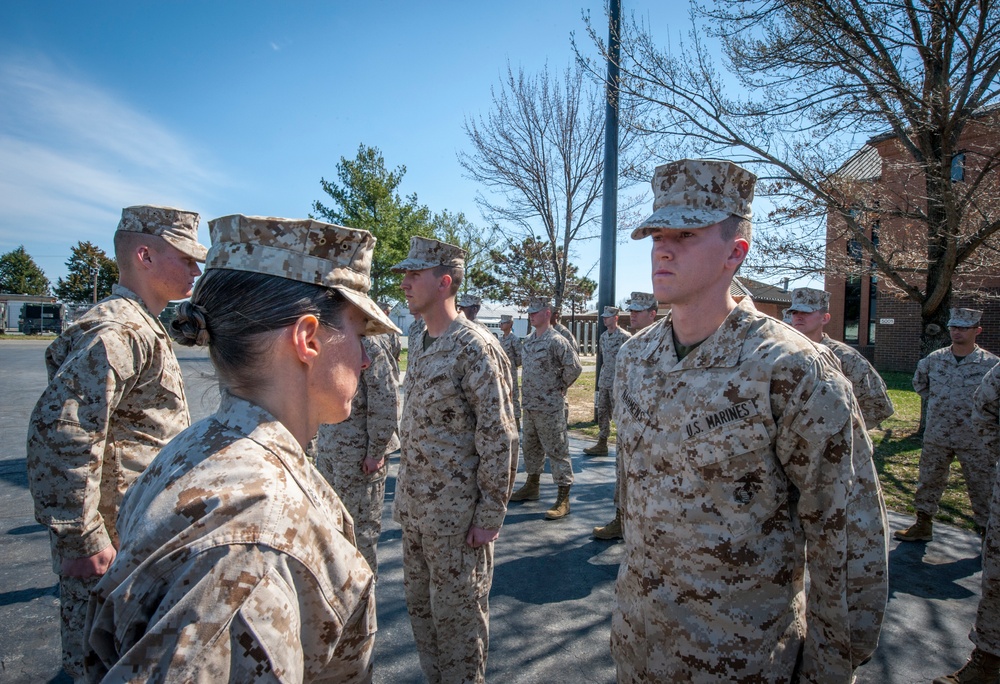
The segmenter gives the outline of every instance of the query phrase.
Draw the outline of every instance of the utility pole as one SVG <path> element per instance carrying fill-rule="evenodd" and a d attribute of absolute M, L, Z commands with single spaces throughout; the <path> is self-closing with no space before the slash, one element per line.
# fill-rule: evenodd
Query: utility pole
<path fill-rule="evenodd" d="M 98 287 L 99 265 L 97 258 L 95 254 L 94 261 L 94 266 L 93 299 L 93 303 L 96 304 L 97 302 Z"/>
<path fill-rule="evenodd" d="M 598 339 L 605 329 L 602 313 L 604 306 L 613 306 L 615 302 L 617 219 L 618 148 L 619 136 L 618 110 L 619 100 L 620 20 L 621 0 L 609 0 L 609 13 L 608 65 L 606 87 L 605 153 L 602 200 L 602 220 L 598 302 Z M 599 344 L 595 371 L 599 379 L 603 361 Z M 596 419 L 597 390 L 595 382 L 594 414 Z"/>

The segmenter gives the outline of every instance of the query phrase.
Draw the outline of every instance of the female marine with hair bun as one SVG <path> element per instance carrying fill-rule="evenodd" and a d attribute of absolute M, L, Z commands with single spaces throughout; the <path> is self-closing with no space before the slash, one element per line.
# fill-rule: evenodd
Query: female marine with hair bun
<path fill-rule="evenodd" d="M 179 345 L 208 345 L 223 394 L 218 412 L 181 433 L 162 451 L 128 492 L 118 520 L 122 549 L 92 596 L 88 624 L 91 650 L 86 663 L 90 678 L 154 681 L 370 681 L 375 614 L 372 572 L 355 547 L 352 523 L 336 493 L 308 461 L 304 450 L 322 423 L 337 423 L 348 416 L 360 373 L 369 364 L 360 337 L 398 330 L 367 295 L 374 238 L 368 232 L 312 221 L 234 215 L 210 221 L 212 243 L 204 275 L 171 327 Z"/>

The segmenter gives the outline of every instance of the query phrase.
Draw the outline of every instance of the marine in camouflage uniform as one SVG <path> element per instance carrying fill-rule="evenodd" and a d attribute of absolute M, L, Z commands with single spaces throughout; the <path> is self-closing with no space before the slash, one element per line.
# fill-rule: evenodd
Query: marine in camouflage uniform
<path fill-rule="evenodd" d="M 364 337 L 363 346 L 372 364 L 361 373 L 357 392 L 353 398 L 350 418 L 339 423 L 321 425 L 317 436 L 316 466 L 336 492 L 353 519 L 357 547 L 377 576 L 377 545 L 381 531 L 385 486 L 388 470 L 388 455 L 399 448 L 398 430 L 399 402 L 399 369 L 392 352 L 390 335 Z"/>
<path fill-rule="evenodd" d="M 508 325 L 507 331 L 498 338 L 507 356 L 511 370 L 512 399 L 514 414 L 518 430 L 520 430 L 521 418 L 521 398 L 518 377 L 518 370 L 522 364 L 522 342 L 512 331 L 513 319 L 511 315 L 501 315 L 500 320 L 501 329 Z"/>
<path fill-rule="evenodd" d="M 426 329 L 426 325 L 422 317 L 416 317 L 409 327 L 407 335 L 408 337 L 408 353 L 415 349 L 416 344 L 422 334 Z"/>
<path fill-rule="evenodd" d="M 556 503 L 546 513 L 546 519 L 560 519 L 569 513 L 569 490 L 574 480 L 571 460 L 569 455 L 565 405 L 567 390 L 583 371 L 579 357 L 569 344 L 547 321 L 552 306 L 548 299 L 535 297 L 530 301 L 527 311 L 535 328 L 522 344 L 523 379 L 522 388 L 523 447 L 527 481 L 512 497 L 511 501 L 534 500 L 540 497 L 539 484 L 547 454 L 553 479 L 559 490 Z"/>
<path fill-rule="evenodd" d="M 455 311 L 453 290 L 438 287 L 450 275 L 449 288 L 456 288 L 464 267 L 464 250 L 429 238 L 413 237 L 408 258 L 392 268 L 406 273 L 402 286 L 413 311 L 418 305 L 428 326 L 411 349 L 404 384 L 405 403 L 400 426 L 401 452 L 393 515 L 402 527 L 404 582 L 407 606 L 423 672 L 430 682 L 484 682 L 489 640 L 489 595 L 493 572 L 493 544 L 503 523 L 517 461 L 517 433 L 511 400 L 510 370 L 506 355 L 494 335 Z M 448 275 L 434 275 L 437 267 L 447 267 Z"/>
<path fill-rule="evenodd" d="M 354 327 L 340 341 L 309 344 L 310 355 L 287 361 L 288 354 L 265 361 L 285 371 L 256 386 L 238 385 L 240 393 L 276 393 L 295 396 L 277 405 L 302 436 L 258 404 L 224 389 L 217 413 L 186 430 L 166 446 L 126 495 L 119 520 L 122 543 L 119 555 L 96 589 L 90 605 L 88 677 L 108 681 L 370 681 L 375 621 L 373 573 L 356 548 L 351 518 L 335 492 L 308 460 L 302 446 L 305 434 L 320 427 L 300 404 L 323 400 L 321 417 L 331 417 L 331 405 L 344 404 L 344 393 L 316 381 L 320 376 L 329 381 L 329 355 L 339 353 L 358 330 Z M 210 221 L 213 246 L 207 257 L 207 274 L 200 287 L 219 270 L 246 271 L 330 288 L 366 315 L 365 332 L 375 334 L 398 330 L 365 294 L 375 240 L 369 233 L 310 220 L 235 216 Z M 202 298 L 197 289 L 189 303 L 183 304 L 173 326 L 188 344 L 221 344 L 218 335 L 227 334 L 227 345 L 247 343 L 236 330 L 244 311 L 214 315 L 220 292 Z M 305 336 L 317 319 L 311 314 L 300 316 L 293 334 Z M 301 379 L 305 389 L 297 394 L 287 390 Z M 304 373 L 287 379 L 292 366 Z M 192 321 L 198 322 L 196 337 L 188 328 Z M 301 358 L 319 361 L 307 366 Z M 224 383 L 232 379 L 220 370 Z"/>
<path fill-rule="evenodd" d="M 602 360 L 602 365 L 597 384 L 597 420 L 599 428 L 598 441 L 594 446 L 582 450 L 589 455 L 600 455 L 608 453 L 607 441 L 610 434 L 610 424 L 613 407 L 613 390 L 616 358 L 620 348 L 632 335 L 618 326 L 619 309 L 615 307 L 606 306 L 602 315 L 606 322 L 607 329 L 600 335 L 599 344 Z"/>
<path fill-rule="evenodd" d="M 634 336 L 620 351 L 615 385 L 619 459 L 624 459 L 625 557 L 619 570 L 611 642 L 620 682 L 675 681 L 782 681 L 849 682 L 864 650 L 855 639 L 850 593 L 851 545 L 872 546 L 851 539 L 851 517 L 869 534 L 884 540 L 879 490 L 851 499 L 855 466 L 871 460 L 871 445 L 849 385 L 824 354 L 786 326 L 757 312 L 749 300 L 735 304 L 727 287 L 749 247 L 749 219 L 754 177 L 730 162 L 684 160 L 656 168 L 654 214 L 632 233 L 634 240 L 653 234 L 654 289 L 659 300 L 672 306 L 669 317 Z M 879 574 L 886 596 L 886 558 L 883 554 Z M 681 344 L 692 329 L 708 338 Z M 870 591 L 858 600 L 870 600 L 878 594 Z"/>
<path fill-rule="evenodd" d="M 975 646 L 969 661 L 957 672 L 934 680 L 935 684 L 981 683 L 994 684 L 1000 675 L 1000 518 L 1000 488 L 995 475 L 991 504 L 991 516 L 987 527 L 982 550 L 981 598 L 978 605 L 974 626 L 969 636 Z M 972 419 L 979 439 L 996 459 L 1000 454 L 1000 363 L 987 373 L 974 395 Z"/>
<path fill-rule="evenodd" d="M 572 332 L 564 325 L 560 322 L 557 317 L 556 321 L 551 325 L 552 329 L 564 338 L 570 345 L 574 352 L 578 355 L 580 354 L 580 346 L 578 341 Z"/>
<path fill-rule="evenodd" d="M 87 559 L 103 553 L 111 558 L 118 545 L 116 522 L 123 494 L 164 445 L 190 424 L 182 374 L 166 331 L 157 316 L 167 302 L 147 302 L 128 286 L 149 292 L 152 278 L 173 279 L 171 295 L 179 299 L 190 294 L 191 283 L 200 272 L 196 264 L 182 273 L 165 272 L 158 261 L 153 262 L 157 270 L 136 270 L 124 250 L 118 256 L 122 269 L 122 282 L 112 287 L 112 294 L 90 309 L 53 341 L 45 353 L 49 384 L 38 401 L 29 420 L 27 447 L 28 479 L 38 521 L 49 529 L 54 572 L 60 575 L 60 602 L 64 669 L 77 680 L 83 676 L 84 624 L 89 593 L 100 577 L 96 572 L 82 576 L 70 567 L 77 559 Z M 204 261 L 206 249 L 197 242 L 198 214 L 164 207 L 139 206 L 124 209 L 118 231 L 152 236 L 186 259 Z"/>
<path fill-rule="evenodd" d="M 975 344 L 975 338 L 982 330 L 979 326 L 981 311 L 954 307 L 948 325 L 953 344 L 930 354 L 919 362 L 913 378 L 913 387 L 921 397 L 926 413 L 926 421 L 919 467 L 919 479 L 914 502 L 918 521 L 906 530 L 898 530 L 893 536 L 903 541 L 930 541 L 932 537 L 932 521 L 947 483 L 950 464 L 956 457 L 961 465 L 973 511 L 974 520 L 981 533 L 986 529 L 997 457 L 979 441 L 972 423 L 972 397 L 985 375 L 1000 361 L 998 357 Z"/>
<path fill-rule="evenodd" d="M 786 310 L 791 314 L 793 326 L 814 342 L 821 344 L 830 349 L 838 360 L 840 368 L 851 384 L 853 392 L 861 408 L 867 429 L 873 429 L 895 412 L 885 384 L 881 377 L 868 361 L 855 349 L 841 342 L 832 339 L 822 329 L 830 321 L 829 306 L 830 293 L 815 288 L 795 288 L 792 293 L 792 305 Z"/>

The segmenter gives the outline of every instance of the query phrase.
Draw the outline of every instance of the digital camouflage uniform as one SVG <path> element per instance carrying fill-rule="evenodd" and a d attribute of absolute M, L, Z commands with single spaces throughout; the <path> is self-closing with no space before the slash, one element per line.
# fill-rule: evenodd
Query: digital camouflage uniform
<path fill-rule="evenodd" d="M 191 427 L 166 447 L 126 496 L 119 521 L 123 544 L 111 568 L 98 585 L 91 604 L 88 676 L 109 681 L 369 681 L 376 623 L 372 572 L 354 545 L 352 521 L 334 491 L 310 463 L 289 430 L 260 407 L 224 392 L 217 413 Z"/>
<path fill-rule="evenodd" d="M 984 541 L 982 553 L 982 569 L 981 596 L 973 629 L 970 638 L 979 649 L 996 656 L 1000 656 L 1000 518 L 1000 491 L 995 476 L 992 494 L 991 515 Z M 1000 377 L 1000 363 L 988 372 L 974 396 L 973 420 L 979 437 L 995 458 L 1000 454 Z"/>
<path fill-rule="evenodd" d="M 976 525 L 985 530 L 988 519 L 997 456 L 981 443 L 972 424 L 972 398 L 984 377 L 1000 360 L 994 355 L 976 345 L 974 351 L 958 362 L 950 347 L 934 351 L 919 362 L 913 378 L 913 386 L 926 406 L 926 421 L 919 467 L 919 480 L 914 503 L 916 510 L 929 516 L 935 515 L 947 482 L 950 463 L 955 457 L 960 462 L 966 482 Z"/>
<path fill-rule="evenodd" d="M 570 343 L 570 345 L 575 353 L 579 356 L 580 350 L 580 346 L 578 341 L 574 335 L 566 326 L 561 323 L 555 323 L 550 327 Z"/>
<path fill-rule="evenodd" d="M 405 596 L 422 669 L 429 682 L 484 682 L 489 639 L 489 594 L 493 572 L 493 542 L 474 548 L 465 543 L 471 526 L 497 531 L 503 523 L 517 465 L 517 434 L 511 401 L 510 370 L 506 356 L 494 335 L 460 315 L 425 351 L 421 333 L 411 348 L 404 383 L 405 404 L 400 425 L 401 455 L 394 502 L 394 517 L 402 526 Z"/>
<path fill-rule="evenodd" d="M 118 541 L 116 522 L 124 493 L 164 445 L 191 423 L 180 368 L 164 327 L 133 291 L 115 284 L 111 295 L 94 306 L 52 342 L 45 353 L 49 384 L 36 404 L 29 421 L 27 445 L 27 471 L 37 521 L 49 528 L 54 572 L 59 574 L 62 560 L 91 557 Z M 59 577 L 64 667 L 71 676 L 82 677 L 83 629 L 89 593 L 99 578 Z"/>
<path fill-rule="evenodd" d="M 512 331 L 510 334 L 502 335 L 499 340 L 503 349 L 507 356 L 511 370 L 512 386 L 512 397 L 514 414 L 518 427 L 520 426 L 521 416 L 521 394 L 518 379 L 518 369 L 522 364 L 522 345 L 521 341 Z"/>
<path fill-rule="evenodd" d="M 408 353 L 412 353 L 419 341 L 421 335 L 426 329 L 426 324 L 422 318 L 414 319 L 408 329 Z"/>
<path fill-rule="evenodd" d="M 863 623 L 881 615 L 887 593 L 886 555 L 857 557 L 885 545 L 884 510 L 871 462 L 871 446 L 847 381 L 807 339 L 759 312 L 745 299 L 715 333 L 678 362 L 669 317 L 639 333 L 621 349 L 615 386 L 618 451 L 626 478 L 624 509 L 626 554 L 618 575 L 611 643 L 620 682 L 792 681 L 800 657 L 799 681 L 849 683 L 871 636 Z M 871 574 L 874 586 L 851 588 L 850 578 L 863 564 Z M 860 465 L 871 480 L 862 497 L 854 481 Z M 869 535 L 869 540 L 851 538 L 855 533 Z"/>
<path fill-rule="evenodd" d="M 614 401 L 613 392 L 615 373 L 615 366 L 618 353 L 621 347 L 633 335 L 619 327 L 612 333 L 606 330 L 602 333 L 599 342 L 602 358 L 602 365 L 597 387 L 598 398 L 597 403 L 597 410 L 599 430 L 598 439 L 607 440 L 610 433 L 610 424 Z"/>
<path fill-rule="evenodd" d="M 579 357 L 563 336 L 551 328 L 541 335 L 535 329 L 522 343 L 522 420 L 525 469 L 529 475 L 539 475 L 543 472 L 545 456 L 549 456 L 553 482 L 564 487 L 573 483 L 573 471 L 569 454 L 564 404 L 567 390 L 583 371 Z"/>
<path fill-rule="evenodd" d="M 390 335 L 363 337 L 362 344 L 372 364 L 360 374 L 358 389 L 353 400 L 349 419 L 336 424 L 324 424 L 320 426 L 317 439 L 316 466 L 337 493 L 353 520 L 357 547 L 377 575 L 377 545 L 381 531 L 385 484 L 388 471 L 388 455 L 398 449 L 399 369 L 392 352 Z M 376 460 L 385 459 L 383 467 L 375 473 L 364 473 L 363 464 L 366 457 Z"/>
<path fill-rule="evenodd" d="M 863 355 L 855 349 L 841 342 L 834 340 L 824 333 L 820 342 L 832 351 L 839 361 L 842 372 L 851 383 L 853 392 L 861 409 L 867 430 L 873 429 L 894 413 L 894 408 L 887 392 L 885 382 Z"/>

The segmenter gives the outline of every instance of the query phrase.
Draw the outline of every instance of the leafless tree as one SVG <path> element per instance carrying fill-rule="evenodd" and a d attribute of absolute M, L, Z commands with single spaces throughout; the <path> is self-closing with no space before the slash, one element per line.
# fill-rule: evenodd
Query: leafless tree
<path fill-rule="evenodd" d="M 924 353 L 941 345 L 946 336 L 945 325 L 956 287 L 976 288 L 977 276 L 998 272 L 997 232 L 1000 228 L 997 171 L 1000 124 L 996 104 L 1000 66 L 1000 11 L 995 0 L 720 0 L 711 4 L 692 4 L 690 33 L 670 47 L 665 36 L 654 36 L 648 25 L 634 18 L 623 23 L 621 64 L 623 93 L 644 101 L 646 115 L 635 130 L 664 140 L 675 159 L 678 152 L 734 159 L 759 172 L 758 193 L 774 204 L 756 227 L 754 270 L 785 275 L 857 272 L 858 262 L 880 274 L 879 285 L 920 304 Z M 892 153 L 882 161 L 881 177 L 906 180 L 902 183 L 880 183 L 853 171 L 861 155 L 870 154 L 877 139 Z M 829 238 L 848 241 L 866 257 L 823 260 Z M 965 178 L 961 183 L 951 181 L 954 168 L 963 161 Z M 591 40 L 604 52 L 600 32 L 590 29 Z M 882 240 L 873 242 L 871 228 L 882 223 Z"/>
<path fill-rule="evenodd" d="M 604 160 L 604 85 L 586 77 L 585 71 L 578 63 L 555 77 L 547 69 L 536 75 L 527 75 L 520 69 L 515 73 L 509 64 L 499 86 L 492 89 L 493 108 L 484 116 L 466 119 L 465 130 L 472 145 L 471 153 L 459 153 L 458 160 L 471 178 L 484 185 L 476 200 L 487 220 L 498 223 L 511 244 L 519 244 L 525 239 L 542 235 L 541 242 L 548 245 L 547 257 L 552 265 L 555 307 L 560 308 L 566 293 L 573 242 L 595 236 L 599 229 Z M 625 136 L 620 143 L 621 166 L 628 167 L 628 140 Z M 628 200 L 621 202 L 622 212 L 628 211 L 630 204 Z"/>

